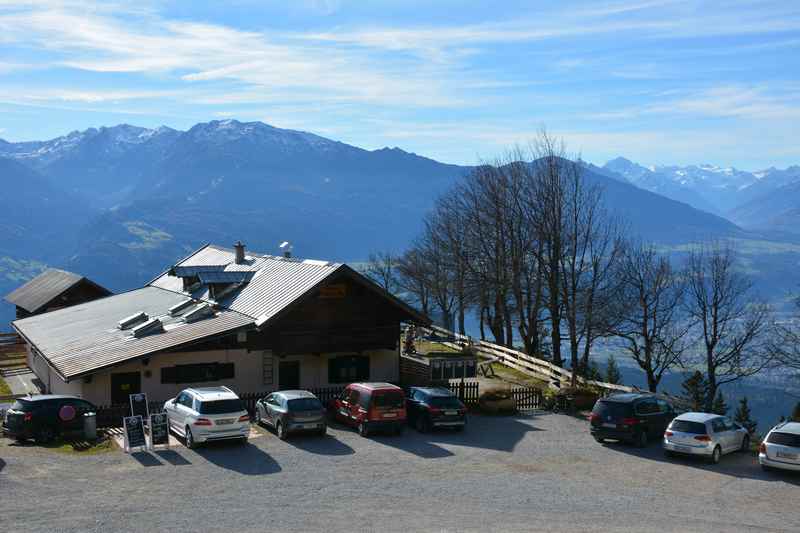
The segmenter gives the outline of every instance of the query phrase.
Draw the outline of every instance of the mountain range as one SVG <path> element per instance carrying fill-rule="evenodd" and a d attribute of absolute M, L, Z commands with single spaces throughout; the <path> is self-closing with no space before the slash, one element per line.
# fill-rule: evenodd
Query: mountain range
<path fill-rule="evenodd" d="M 143 283 L 204 242 L 227 244 L 240 239 L 255 251 L 278 253 L 277 244 L 289 239 L 299 256 L 348 261 L 361 260 L 374 250 L 402 251 L 416 236 L 437 195 L 450 187 L 472 167 L 446 164 L 395 148 L 366 150 L 309 133 L 276 128 L 263 123 L 226 120 L 201 123 L 184 132 L 165 127 L 150 129 L 127 125 L 89 129 L 46 141 L 12 143 L 0 140 L 0 178 L 5 193 L 0 201 L 0 228 L 5 236 L 0 243 L 0 294 L 4 294 L 48 264 L 81 273 L 117 292 Z M 600 167 L 586 166 L 585 177 L 605 188 L 607 205 L 626 220 L 628 227 L 643 238 L 677 249 L 683 244 L 711 238 L 727 238 L 772 243 L 780 241 L 771 230 L 791 231 L 798 195 L 780 198 L 780 188 L 796 186 L 795 169 L 765 171 L 762 176 L 738 171 L 718 171 L 706 166 L 645 168 L 620 158 Z M 789 271 L 794 244 L 782 249 L 781 268 L 772 271 Z M 764 201 L 782 206 L 768 222 L 761 216 Z M 740 191 L 759 186 L 759 193 L 738 204 Z M 750 266 L 765 269 L 758 256 Z M 0 311 L 0 320 L 7 320 L 8 309 Z M 720 215 L 736 213 L 732 220 Z M 687 180 L 676 179 L 683 171 Z"/>
<path fill-rule="evenodd" d="M 753 172 L 739 170 L 731 167 L 723 168 L 713 165 L 667 166 L 642 166 L 621 156 L 606 163 L 601 169 L 623 178 L 636 186 L 688 204 L 698 209 L 721 215 L 745 228 L 763 230 L 774 230 L 800 234 L 800 197 L 797 193 L 800 183 L 800 165 L 792 166 L 785 169 L 770 168 Z"/>

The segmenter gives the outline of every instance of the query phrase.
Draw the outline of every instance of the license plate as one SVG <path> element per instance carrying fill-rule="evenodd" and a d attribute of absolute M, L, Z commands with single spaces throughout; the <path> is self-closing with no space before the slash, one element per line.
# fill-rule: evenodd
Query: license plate
<path fill-rule="evenodd" d="M 776 455 L 779 458 L 794 460 L 798 460 L 798 454 L 787 453 L 783 452 L 777 452 Z"/>
<path fill-rule="evenodd" d="M 603 422 L 602 427 L 611 428 L 616 428 L 616 424 L 612 423 L 604 423 Z"/>
<path fill-rule="evenodd" d="M 445 411 L 445 415 L 449 416 L 453 416 L 457 415 L 457 411 Z"/>
<path fill-rule="evenodd" d="M 674 447 L 675 451 L 685 453 L 687 453 L 691 451 L 691 448 L 690 448 L 686 446 L 675 445 Z"/>
<path fill-rule="evenodd" d="M 302 427 L 304 429 L 315 429 L 317 426 L 317 424 L 309 423 L 305 424 L 303 424 Z"/>
<path fill-rule="evenodd" d="M 383 418 L 393 418 L 397 417 L 397 414 L 395 413 L 385 413 L 381 416 L 383 416 Z"/>
<path fill-rule="evenodd" d="M 216 421 L 216 425 L 225 425 L 232 424 L 234 420 L 235 419 L 220 419 Z"/>

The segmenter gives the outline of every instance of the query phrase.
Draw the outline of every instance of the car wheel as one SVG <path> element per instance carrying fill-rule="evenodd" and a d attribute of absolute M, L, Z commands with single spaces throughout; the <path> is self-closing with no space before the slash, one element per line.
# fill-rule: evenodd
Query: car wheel
<path fill-rule="evenodd" d="M 358 433 L 363 437 L 367 437 L 369 434 L 369 429 L 367 423 L 363 421 L 360 421 L 358 425 Z"/>
<path fill-rule="evenodd" d="M 53 429 L 49 427 L 42 427 L 36 432 L 35 440 L 37 444 L 47 444 L 52 442 L 55 438 L 55 433 Z"/>
<path fill-rule="evenodd" d="M 249 437 L 244 437 L 241 439 L 241 443 L 243 446 L 248 444 L 249 439 L 247 438 Z"/>
<path fill-rule="evenodd" d="M 638 433 L 635 437 L 634 441 L 637 447 L 642 448 L 647 447 L 648 441 L 648 437 L 647 432 L 643 430 Z"/>
<path fill-rule="evenodd" d="M 594 437 L 594 440 L 597 442 L 602 444 L 605 443 L 605 439 L 602 437 Z"/>
<path fill-rule="evenodd" d="M 287 435 L 286 431 L 282 422 L 278 421 L 276 425 L 276 432 L 279 439 L 284 440 L 286 439 Z"/>
<path fill-rule="evenodd" d="M 193 449 L 197 446 L 190 428 L 187 426 L 185 429 L 185 444 L 188 449 Z"/>
<path fill-rule="evenodd" d="M 718 464 L 720 460 L 721 456 L 721 448 L 717 445 L 712 452 L 712 454 L 709 459 L 710 464 Z"/>
<path fill-rule="evenodd" d="M 421 433 L 427 433 L 430 429 L 430 423 L 427 417 L 423 415 L 419 415 L 416 421 L 416 427 L 417 431 Z"/>
<path fill-rule="evenodd" d="M 327 432 L 327 426 L 325 425 L 324 424 L 320 430 L 319 430 L 318 434 L 322 437 L 326 436 Z"/>
<path fill-rule="evenodd" d="M 746 434 L 743 438 L 740 450 L 743 454 L 749 452 L 750 448 L 750 437 Z"/>

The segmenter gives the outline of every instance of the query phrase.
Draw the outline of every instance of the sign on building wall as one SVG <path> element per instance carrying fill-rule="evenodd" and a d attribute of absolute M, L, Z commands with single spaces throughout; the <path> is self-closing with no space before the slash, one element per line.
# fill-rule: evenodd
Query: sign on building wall
<path fill-rule="evenodd" d="M 346 285 L 342 284 L 331 284 L 320 288 L 320 298 L 325 299 L 341 299 L 346 297 Z"/>
<path fill-rule="evenodd" d="M 147 448 L 143 420 L 141 416 L 132 416 L 123 418 L 124 434 L 124 451 L 129 454 L 132 448 Z"/>

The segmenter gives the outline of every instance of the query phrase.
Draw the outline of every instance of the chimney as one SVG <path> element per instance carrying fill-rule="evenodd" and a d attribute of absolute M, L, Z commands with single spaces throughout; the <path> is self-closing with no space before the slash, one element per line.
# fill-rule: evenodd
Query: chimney
<path fill-rule="evenodd" d="M 291 258 L 292 256 L 292 246 L 290 242 L 288 241 L 284 241 L 284 242 L 280 244 L 280 249 L 282 250 L 282 254 L 284 258 Z"/>
<path fill-rule="evenodd" d="M 237 241 L 234 245 L 235 255 L 235 264 L 243 264 L 245 261 L 245 245 L 241 241 Z"/>

